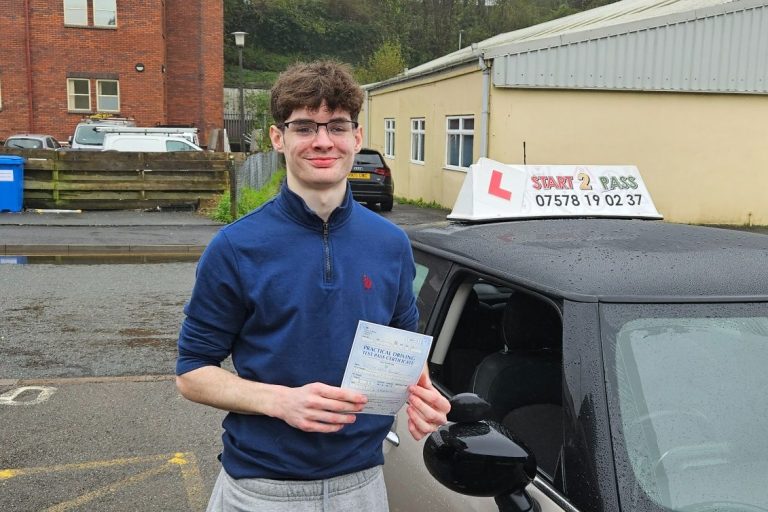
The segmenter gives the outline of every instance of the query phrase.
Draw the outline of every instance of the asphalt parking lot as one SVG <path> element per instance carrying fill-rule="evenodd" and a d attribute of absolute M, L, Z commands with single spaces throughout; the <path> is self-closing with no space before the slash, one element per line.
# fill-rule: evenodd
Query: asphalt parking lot
<path fill-rule="evenodd" d="M 0 441 L 0 511 L 11 512 L 80 510 L 110 512 L 144 510 L 182 511 L 203 510 L 220 467 L 217 458 L 224 413 L 186 401 L 177 394 L 173 380 L 176 336 L 185 302 L 193 285 L 196 256 L 221 226 L 191 212 L 117 212 L 47 213 L 26 212 L 18 214 L 0 214 Z M 392 212 L 381 213 L 401 226 L 444 220 L 446 212 L 396 204 Z"/>
<path fill-rule="evenodd" d="M 176 335 L 194 278 L 195 256 L 221 226 L 193 213 L 134 212 L 28 213 L 0 215 L 0 446 L 0 508 L 3 512 L 54 511 L 204 510 L 219 467 L 218 459 L 223 412 L 186 401 L 177 394 L 173 380 Z M 399 205 L 384 215 L 401 226 L 443 220 L 447 212 Z"/>

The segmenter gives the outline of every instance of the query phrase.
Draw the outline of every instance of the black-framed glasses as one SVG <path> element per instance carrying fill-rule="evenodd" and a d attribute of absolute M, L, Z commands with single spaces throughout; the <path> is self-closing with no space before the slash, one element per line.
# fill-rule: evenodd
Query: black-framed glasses
<path fill-rule="evenodd" d="M 320 123 L 308 120 L 296 120 L 282 123 L 282 127 L 290 133 L 300 137 L 310 138 L 315 136 L 319 131 L 320 127 L 325 127 L 327 132 L 330 137 L 343 137 L 353 132 L 359 125 L 359 123 L 351 120 L 335 120 L 324 123 Z"/>

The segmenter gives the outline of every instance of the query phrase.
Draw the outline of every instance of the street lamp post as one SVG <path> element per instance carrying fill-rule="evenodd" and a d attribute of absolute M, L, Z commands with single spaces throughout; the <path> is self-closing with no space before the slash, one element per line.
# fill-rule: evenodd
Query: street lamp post
<path fill-rule="evenodd" d="M 243 53 L 246 32 L 239 31 L 231 33 L 235 38 L 235 44 L 238 49 L 239 59 L 239 71 L 240 75 L 239 86 L 239 97 L 240 119 L 240 148 L 241 152 L 245 152 L 245 120 L 244 97 Z"/>

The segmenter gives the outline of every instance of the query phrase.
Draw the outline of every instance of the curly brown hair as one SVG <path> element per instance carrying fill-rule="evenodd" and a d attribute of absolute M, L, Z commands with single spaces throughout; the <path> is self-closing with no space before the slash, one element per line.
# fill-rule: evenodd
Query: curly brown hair
<path fill-rule="evenodd" d="M 364 97 L 362 89 L 352 75 L 350 66 L 333 60 L 321 60 L 308 63 L 299 62 L 292 65 L 280 74 L 271 91 L 271 114 L 277 125 L 281 126 L 296 109 L 306 108 L 310 110 L 318 110 L 324 102 L 331 111 L 339 109 L 349 112 L 352 120 L 357 121 Z"/>

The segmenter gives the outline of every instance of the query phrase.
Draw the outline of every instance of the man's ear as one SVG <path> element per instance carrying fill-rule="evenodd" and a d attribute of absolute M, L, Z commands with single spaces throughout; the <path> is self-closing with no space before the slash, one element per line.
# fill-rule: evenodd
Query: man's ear
<path fill-rule="evenodd" d="M 358 126 L 356 130 L 355 137 L 355 153 L 357 153 L 361 150 L 362 146 L 363 138 L 363 130 L 362 126 Z"/>
<path fill-rule="evenodd" d="M 274 149 L 279 152 L 283 152 L 283 139 L 284 135 L 282 131 L 274 125 L 270 125 L 269 134 L 272 145 Z"/>

